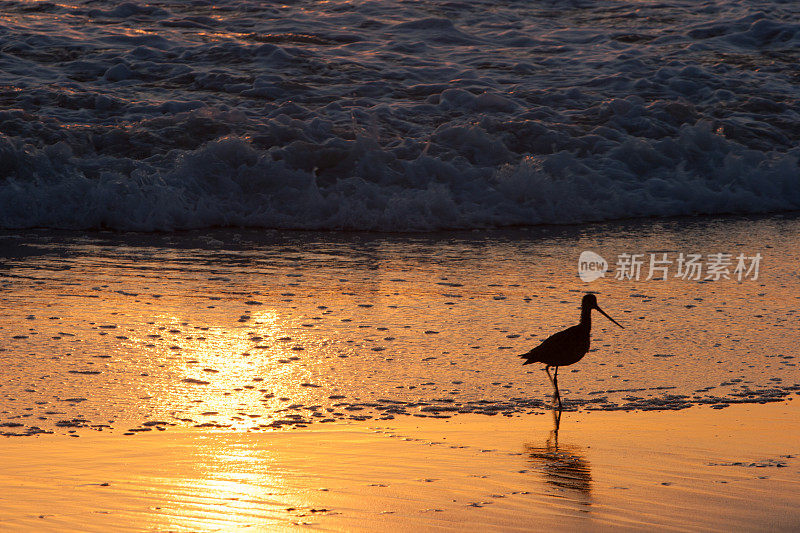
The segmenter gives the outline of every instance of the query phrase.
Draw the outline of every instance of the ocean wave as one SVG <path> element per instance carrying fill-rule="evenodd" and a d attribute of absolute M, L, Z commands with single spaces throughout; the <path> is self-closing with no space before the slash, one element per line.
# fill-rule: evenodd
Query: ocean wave
<path fill-rule="evenodd" d="M 707 123 L 682 128 L 677 138 L 664 141 L 627 140 L 602 155 L 580 157 L 568 150 L 503 165 L 495 170 L 475 166 L 466 161 L 447 161 L 427 155 L 403 162 L 368 139 L 354 140 L 339 157 L 352 159 L 353 175 L 325 181 L 313 172 L 298 169 L 238 137 L 225 137 L 180 155 L 172 168 L 158 169 L 142 166 L 125 173 L 98 170 L 90 178 L 65 144 L 38 149 L 13 144 L 7 137 L 0 137 L 0 225 L 5 228 L 48 227 L 81 229 L 100 228 L 149 231 L 225 226 L 253 226 L 273 228 L 409 231 L 581 222 L 633 217 L 731 213 L 759 213 L 800 209 L 796 150 L 791 154 L 767 154 L 745 149 L 714 133 Z M 475 144 L 476 150 L 492 144 L 492 138 L 464 127 L 458 142 Z M 319 157 L 319 147 L 308 145 L 304 156 L 311 160 Z"/>
<path fill-rule="evenodd" d="M 324 9 L 309 1 L 279 8 L 238 0 L 229 0 L 211 10 L 176 2 L 115 4 L 110 2 L 47 4 L 8 3 L 9 17 L 0 24 L 0 226 L 153 231 L 225 226 L 307 229 L 410 231 L 587 222 L 632 217 L 772 212 L 800 209 L 800 138 L 796 76 L 800 8 L 780 1 L 738 2 L 703 9 L 689 2 L 634 7 L 614 2 L 471 4 L 430 3 L 426 8 L 377 1 L 368 7 L 342 1 Z"/>

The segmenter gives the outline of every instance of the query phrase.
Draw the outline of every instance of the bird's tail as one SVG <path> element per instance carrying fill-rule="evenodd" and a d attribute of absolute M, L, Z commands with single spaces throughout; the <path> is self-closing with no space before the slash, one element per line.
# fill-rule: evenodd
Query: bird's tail
<path fill-rule="evenodd" d="M 534 358 L 529 351 L 526 353 L 518 355 L 519 358 L 526 359 L 522 366 L 536 362 Z"/>

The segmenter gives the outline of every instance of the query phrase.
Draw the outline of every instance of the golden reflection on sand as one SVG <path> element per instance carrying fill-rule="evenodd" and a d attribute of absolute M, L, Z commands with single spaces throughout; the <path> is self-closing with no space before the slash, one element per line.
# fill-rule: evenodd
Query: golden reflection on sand
<path fill-rule="evenodd" d="M 707 407 L 673 413 L 564 413 L 557 441 L 547 416 L 513 418 L 466 415 L 451 420 L 406 418 L 382 424 L 328 425 L 322 430 L 263 432 L 221 432 L 179 429 L 130 436 L 95 434 L 73 439 L 55 435 L 5 440 L 0 451 L 0 489 L 15 495 L 0 502 L 0 529 L 50 531 L 116 531 L 139 530 L 200 531 L 246 529 L 275 531 L 305 525 L 337 531 L 424 530 L 462 531 L 490 524 L 498 529 L 526 531 L 535 523 L 538 529 L 557 531 L 608 529 L 660 530 L 666 528 L 686 530 L 790 530 L 797 517 L 798 460 L 794 451 L 799 429 L 796 402 L 759 406 L 735 406 L 712 415 Z"/>
<path fill-rule="evenodd" d="M 304 525 L 337 531 L 420 530 L 463 531 L 471 526 L 523 531 L 535 524 L 542 530 L 565 531 L 624 528 L 644 531 L 668 528 L 687 530 L 790 530 L 797 517 L 797 407 L 792 403 L 760 406 L 734 406 L 711 417 L 707 407 L 675 413 L 565 413 L 557 441 L 546 416 L 513 418 L 466 415 L 453 420 L 402 419 L 377 428 L 375 423 L 267 433 L 219 432 L 181 429 L 130 436 L 97 434 L 75 439 L 54 435 L 6 440 L 0 452 L 0 488 L 15 494 L 0 504 L 0 529 L 50 531 L 111 531 L 140 530 L 198 531 L 246 529 L 275 531 Z"/>
<path fill-rule="evenodd" d="M 235 437 L 218 439 L 212 434 L 206 438 L 193 439 L 191 450 L 184 446 L 187 455 L 181 461 L 186 475 L 180 484 L 175 484 L 163 479 L 142 480 L 145 486 L 162 487 L 164 493 L 156 498 L 164 502 L 160 513 L 153 514 L 149 527 L 161 530 L 182 530 L 188 528 L 200 528 L 204 530 L 230 527 L 232 523 L 262 525 L 271 518 L 276 519 L 276 510 L 285 510 L 287 482 L 276 466 L 277 457 L 267 448 L 239 441 Z"/>

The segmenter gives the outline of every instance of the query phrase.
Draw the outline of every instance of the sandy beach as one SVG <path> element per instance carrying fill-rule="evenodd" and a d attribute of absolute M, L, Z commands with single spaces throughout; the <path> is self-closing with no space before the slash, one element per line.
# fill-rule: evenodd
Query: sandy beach
<path fill-rule="evenodd" d="M 798 294 L 797 218 L 771 217 L 759 219 L 692 219 L 438 235 L 318 234 L 234 231 L 158 235 L 105 233 L 4 232 L 0 292 L 3 380 L 0 386 L 0 430 L 3 434 L 0 527 L 10 530 L 137 530 L 192 531 L 313 528 L 324 530 L 463 530 L 466 524 L 481 530 L 794 530 L 800 518 L 797 512 L 798 372 L 795 362 Z M 610 259 L 624 252 L 742 251 L 764 255 L 758 280 L 620 280 L 612 274 L 587 284 L 577 277 L 577 255 L 586 248 Z M 556 439 L 550 385 L 540 365 L 522 367 L 516 356 L 576 319 L 583 292 L 594 291 L 606 312 L 626 326 L 624 330 L 597 316 L 589 355 L 559 375 L 564 410 Z"/>
<path fill-rule="evenodd" d="M 4 441 L 2 449 L 2 528 L 11 531 L 290 531 L 297 530 L 342 531 L 407 530 L 420 531 L 521 531 L 542 530 L 565 531 L 792 531 L 800 521 L 797 499 L 800 464 L 800 420 L 796 401 L 762 406 L 737 406 L 719 412 L 702 406 L 677 413 L 565 413 L 556 441 L 550 415 L 512 418 L 466 415 L 450 420 L 408 418 L 387 424 L 359 423 L 329 425 L 321 429 L 260 433 L 177 430 L 128 438 L 120 435 L 87 435 L 75 440 L 53 435 Z"/>

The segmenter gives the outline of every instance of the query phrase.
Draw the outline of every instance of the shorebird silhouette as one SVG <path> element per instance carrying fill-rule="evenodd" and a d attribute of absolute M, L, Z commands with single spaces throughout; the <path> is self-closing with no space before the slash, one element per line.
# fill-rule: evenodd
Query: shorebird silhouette
<path fill-rule="evenodd" d="M 523 365 L 539 362 L 546 364 L 545 369 L 555 390 L 554 398 L 558 401 L 559 409 L 562 406 L 558 386 L 557 375 L 559 366 L 567 366 L 575 363 L 582 359 L 589 349 L 590 345 L 591 311 L 595 309 L 621 328 L 623 327 L 602 310 L 598 305 L 594 294 L 586 294 L 582 298 L 580 323 L 557 333 L 544 340 L 541 344 L 528 352 L 519 356 L 526 360 Z M 555 376 L 551 375 L 549 371 L 550 366 L 555 367 Z"/>

